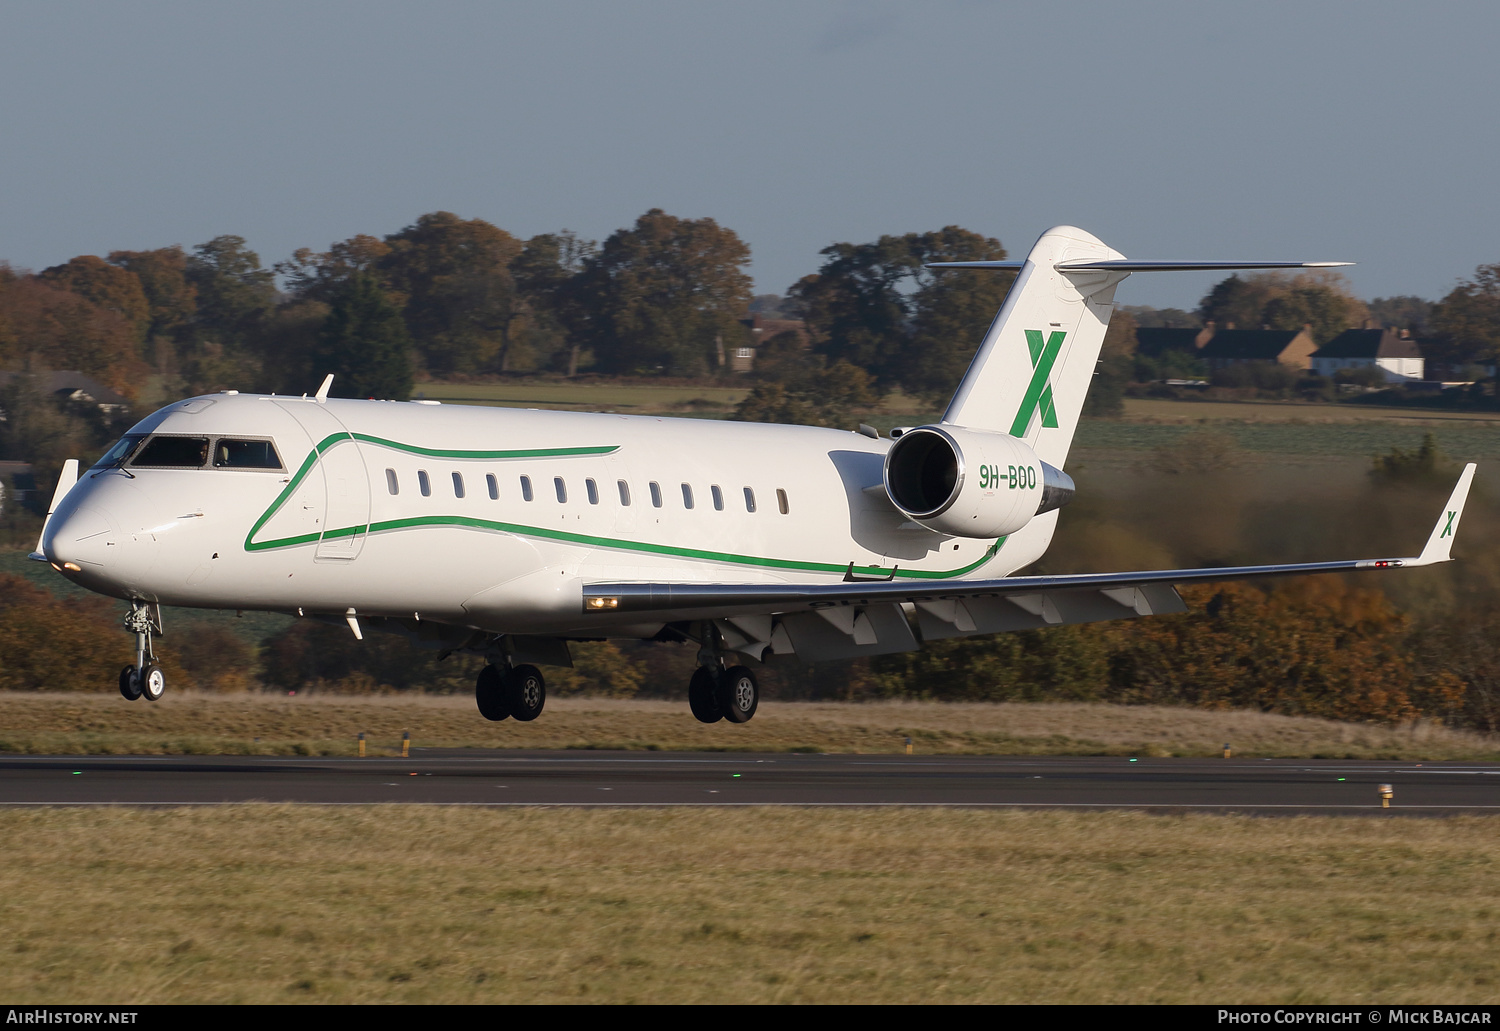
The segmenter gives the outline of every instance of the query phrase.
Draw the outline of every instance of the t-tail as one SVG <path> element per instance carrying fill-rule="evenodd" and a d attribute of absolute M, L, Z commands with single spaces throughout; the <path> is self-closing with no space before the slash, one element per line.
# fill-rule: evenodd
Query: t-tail
<path fill-rule="evenodd" d="M 979 347 L 941 422 L 947 425 L 1007 433 L 1024 441 L 1042 461 L 1061 470 L 1064 466 L 1113 310 L 1116 287 L 1134 271 L 1201 271 L 1337 267 L 1348 262 L 1131 261 L 1084 230 L 1062 225 L 1043 233 L 1024 261 L 936 262 L 927 267 L 942 269 L 1017 269 L 1017 279 Z"/>

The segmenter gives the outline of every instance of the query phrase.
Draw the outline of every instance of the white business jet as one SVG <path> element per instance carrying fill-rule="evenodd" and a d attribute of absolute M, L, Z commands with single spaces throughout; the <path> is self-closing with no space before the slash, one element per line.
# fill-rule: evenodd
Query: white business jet
<path fill-rule="evenodd" d="M 273 611 L 345 624 L 357 638 L 369 627 L 407 633 L 439 648 L 477 650 L 489 659 L 476 684 L 477 707 L 488 720 L 537 718 L 546 700 L 540 665 L 570 665 L 569 640 L 617 638 L 692 641 L 700 647 L 688 699 L 698 720 L 744 723 L 756 713 L 759 687 L 749 664 L 777 654 L 829 660 L 913 650 L 926 640 L 1185 611 L 1174 583 L 1418 566 L 1447 561 L 1475 468 L 1468 464 L 1420 556 L 1224 568 L 1049 576 L 1012 575 L 1042 557 L 1075 486 L 1063 469 L 1121 281 L 1133 272 L 1324 267 L 1343 263 L 1130 261 L 1084 231 L 1061 226 L 1044 233 L 1024 261 L 944 262 L 934 269 L 1015 269 L 1019 275 L 940 422 L 890 433 L 776 425 L 329 398 L 329 381 L 312 397 L 220 393 L 173 403 L 142 420 L 81 477 L 69 462 L 35 553 L 76 584 L 132 603 L 125 627 L 137 636 L 137 660 L 119 675 L 124 697 L 158 699 L 166 685 L 152 648 L 162 605 Z"/>

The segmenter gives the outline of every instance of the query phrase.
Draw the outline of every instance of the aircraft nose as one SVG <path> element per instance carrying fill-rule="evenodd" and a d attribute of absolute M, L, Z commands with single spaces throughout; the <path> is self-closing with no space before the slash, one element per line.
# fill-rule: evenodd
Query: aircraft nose
<path fill-rule="evenodd" d="M 88 506 L 78 508 L 60 520 L 55 516 L 48 526 L 43 550 L 49 561 L 58 566 L 74 565 L 101 570 L 107 567 L 118 552 L 120 543 L 118 528 L 101 508 Z"/>
<path fill-rule="evenodd" d="M 48 522 L 41 545 L 45 557 L 56 567 L 71 575 L 79 584 L 108 593 L 138 588 L 157 559 L 155 507 L 146 496 L 129 485 L 109 484 L 74 498 L 71 494 Z"/>

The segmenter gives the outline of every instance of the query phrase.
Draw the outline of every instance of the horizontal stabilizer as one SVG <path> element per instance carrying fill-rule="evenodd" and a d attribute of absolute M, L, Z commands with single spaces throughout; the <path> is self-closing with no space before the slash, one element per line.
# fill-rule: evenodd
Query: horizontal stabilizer
<path fill-rule="evenodd" d="M 1060 271 L 1106 271 L 1123 272 L 1178 271 L 1261 270 L 1299 268 L 1328 268 L 1350 266 L 1354 262 L 1252 262 L 1230 261 L 1160 261 L 1124 259 L 1120 260 L 1076 261 L 1064 261 L 1054 266 Z"/>
<path fill-rule="evenodd" d="M 1176 271 L 1267 270 L 1301 268 L 1332 268 L 1350 266 L 1354 262 L 1284 262 L 1202 261 L 1167 261 L 1120 259 L 1116 260 L 1075 260 L 1059 262 L 1053 267 L 1064 272 L 1099 271 L 1123 272 Z M 1026 261 L 997 260 L 993 261 L 962 261 L 925 263 L 924 268 L 941 269 L 972 269 L 1019 270 L 1024 267 Z"/>

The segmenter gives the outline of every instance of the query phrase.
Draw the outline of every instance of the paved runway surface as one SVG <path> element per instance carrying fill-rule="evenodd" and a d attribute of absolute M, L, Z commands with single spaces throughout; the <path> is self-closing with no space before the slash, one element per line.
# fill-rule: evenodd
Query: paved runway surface
<path fill-rule="evenodd" d="M 423 749 L 407 760 L 256 757 L 0 757 L 0 805 L 190 805 L 259 801 L 330 804 L 409 803 L 468 805 L 918 805 L 1117 808 L 1256 812 L 1270 814 L 1379 812 L 1378 784 L 1394 785 L 1393 812 L 1430 816 L 1467 812 L 1500 812 L 1500 764 L 1353 761 L 899 756 L 444 751 Z"/>

